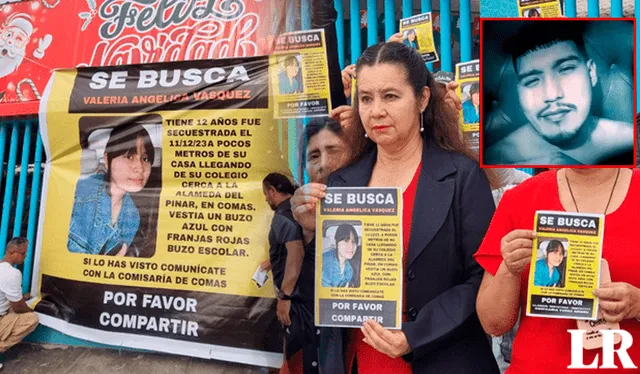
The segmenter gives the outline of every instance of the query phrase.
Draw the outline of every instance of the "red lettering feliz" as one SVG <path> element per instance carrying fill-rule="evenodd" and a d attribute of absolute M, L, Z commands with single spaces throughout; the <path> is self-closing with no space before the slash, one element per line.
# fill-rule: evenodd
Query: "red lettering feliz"
<path fill-rule="evenodd" d="M 233 22 L 224 22 L 216 20 L 210 20 L 197 23 L 192 26 L 179 26 L 168 32 L 158 32 L 154 35 L 146 35 L 142 36 L 134 34 L 122 36 L 114 40 L 108 41 L 102 41 L 96 44 L 91 58 L 88 64 L 82 64 L 78 66 L 111 66 L 128 64 L 222 58 L 254 56 L 258 55 L 258 46 L 255 41 L 259 18 L 256 14 L 246 13 L 239 19 Z"/>

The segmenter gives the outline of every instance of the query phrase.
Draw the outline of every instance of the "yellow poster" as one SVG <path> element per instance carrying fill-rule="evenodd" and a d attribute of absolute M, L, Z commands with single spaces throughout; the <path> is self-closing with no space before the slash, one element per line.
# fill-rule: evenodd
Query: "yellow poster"
<path fill-rule="evenodd" d="M 402 228 L 401 224 L 402 210 L 401 190 L 397 188 L 335 188 L 328 188 L 326 196 L 317 207 L 316 246 L 315 325 L 320 326 L 351 327 L 358 328 L 368 319 L 372 319 L 390 329 L 400 329 L 402 320 Z"/>
<path fill-rule="evenodd" d="M 518 12 L 521 18 L 553 18 L 562 17 L 560 2 L 559 0 L 518 0 Z"/>
<path fill-rule="evenodd" d="M 425 62 L 434 62 L 439 61 L 439 58 L 435 48 L 433 35 L 432 12 L 421 14 L 400 20 L 400 31 L 403 35 L 403 42 L 407 45 L 417 50 L 422 55 Z"/>
<path fill-rule="evenodd" d="M 261 182 L 270 171 L 290 175 L 287 154 L 278 146 L 287 130 L 276 127 L 268 93 L 269 57 L 255 57 L 238 59 L 196 61 L 55 71 L 41 107 L 41 129 L 47 154 L 39 237 L 39 285 L 42 298 L 36 309 L 41 315 L 41 322 L 73 336 L 103 343 L 149 349 L 277 367 L 282 346 L 274 310 L 273 287 L 258 287 L 251 278 L 256 268 L 268 255 L 268 235 L 273 212 L 264 199 Z"/>
<path fill-rule="evenodd" d="M 568 212 L 538 211 L 535 216 L 534 229 L 537 235 L 533 242 L 533 250 L 530 267 L 527 301 L 527 315 L 552 318 L 565 318 L 583 320 L 597 320 L 598 312 L 598 300 L 592 293 L 599 286 L 604 226 L 604 216 L 600 215 Z"/>
<path fill-rule="evenodd" d="M 477 154 L 479 151 L 480 91 L 479 79 L 480 77 L 480 68 L 479 59 L 467 62 L 456 64 L 456 81 L 459 83 L 457 91 L 462 103 L 462 109 L 460 113 L 460 126 L 464 140 L 468 147 Z"/>
<path fill-rule="evenodd" d="M 323 116 L 327 116 L 331 110 L 328 68 L 324 30 L 311 30 L 283 34 L 276 39 L 275 51 L 270 58 L 270 68 L 271 85 L 273 89 L 274 109 L 274 117 L 278 119 L 291 118 L 303 118 Z"/>

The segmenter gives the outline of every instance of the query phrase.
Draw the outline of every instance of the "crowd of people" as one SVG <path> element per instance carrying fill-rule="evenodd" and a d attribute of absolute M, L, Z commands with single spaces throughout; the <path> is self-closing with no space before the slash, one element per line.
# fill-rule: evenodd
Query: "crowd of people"
<path fill-rule="evenodd" d="M 342 91 L 333 86 L 332 96 L 342 92 L 348 105 L 337 105 L 328 118 L 313 119 L 306 129 L 306 170 L 311 182 L 295 189 L 287 203 L 302 233 L 305 249 L 315 254 L 316 205 L 324 198 L 328 187 L 401 187 L 403 203 L 403 321 L 401 330 L 390 330 L 370 319 L 360 329 L 316 328 L 310 322 L 305 344 L 317 345 L 309 363 L 316 373 L 498 373 L 504 365 L 498 365 L 492 346 L 500 345 L 500 359 L 510 362 L 508 373 L 571 372 L 571 335 L 567 330 L 577 328 L 574 320 L 531 317 L 524 314 L 533 244 L 535 211 L 545 210 L 604 214 L 607 221 L 602 254 L 609 263 L 613 282 L 602 284 L 596 291 L 605 321 L 620 323 L 621 328 L 636 336 L 640 331 L 640 277 L 632 271 L 639 261 L 633 254 L 632 227 L 640 222 L 630 211 L 638 204 L 640 171 L 629 169 L 570 169 L 536 170 L 535 177 L 516 169 L 480 169 L 477 155 L 468 149 L 459 132 L 459 113 L 464 109 L 455 92 L 456 81 L 445 85 L 436 82 L 418 54 L 400 33 L 389 40 L 367 48 L 354 64 L 341 71 Z M 536 281 L 549 287 L 559 287 L 563 279 L 558 268 L 566 255 L 565 243 L 551 240 L 535 274 Z M 337 250 L 325 253 L 335 267 L 326 281 L 336 287 L 347 286 L 351 270 L 349 259 Z M 281 372 L 301 372 L 304 353 L 298 362 L 284 360 Z M 584 362 L 593 363 L 599 350 L 584 352 Z M 640 358 L 640 346 L 627 350 L 631 358 Z M 358 239 L 345 228 L 340 240 Z M 553 44 L 534 48 L 554 48 Z M 313 275 L 303 277 L 313 283 Z"/>

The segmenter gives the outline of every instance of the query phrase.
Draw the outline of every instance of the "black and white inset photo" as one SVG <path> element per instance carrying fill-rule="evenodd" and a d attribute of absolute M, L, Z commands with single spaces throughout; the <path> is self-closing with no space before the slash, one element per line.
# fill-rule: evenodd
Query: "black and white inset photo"
<path fill-rule="evenodd" d="M 609 165 L 629 167 L 634 165 L 634 99 L 634 26 L 632 21 L 622 20 L 492 20 L 482 20 L 482 126 L 482 165 L 532 166 Z"/>

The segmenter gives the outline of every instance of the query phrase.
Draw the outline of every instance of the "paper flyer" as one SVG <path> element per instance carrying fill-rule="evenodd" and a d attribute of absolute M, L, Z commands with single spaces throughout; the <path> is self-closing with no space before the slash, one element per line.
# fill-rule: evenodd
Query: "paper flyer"
<path fill-rule="evenodd" d="M 563 17 L 559 0 L 518 0 L 518 13 L 521 18 L 548 18 Z"/>
<path fill-rule="evenodd" d="M 476 153 L 480 152 L 479 151 L 480 91 L 479 81 L 480 75 L 480 68 L 479 59 L 467 62 L 456 64 L 456 80 L 459 84 L 457 91 L 462 103 L 462 109 L 460 112 L 460 126 L 464 140 L 468 147 Z"/>
<path fill-rule="evenodd" d="M 533 250 L 530 268 L 527 302 L 527 315 L 531 316 L 588 320 L 596 320 L 598 315 L 598 300 L 592 293 L 599 285 L 604 219 L 603 215 L 568 212 L 538 211 L 535 216 L 534 229 L 538 234 L 533 242 Z"/>
<path fill-rule="evenodd" d="M 315 324 L 319 326 L 347 327 L 358 328 L 368 319 L 372 319 L 390 329 L 400 329 L 402 318 L 402 209 L 401 190 L 397 188 L 328 188 L 326 196 L 317 207 L 316 249 Z"/>
<path fill-rule="evenodd" d="M 426 63 L 439 61 L 439 58 L 435 48 L 433 33 L 433 21 L 431 12 L 430 12 L 414 16 L 400 20 L 400 31 L 403 35 L 403 43 L 417 50 L 423 57 Z"/>
<path fill-rule="evenodd" d="M 273 87 L 274 117 L 278 119 L 315 117 L 328 115 L 331 110 L 328 64 L 325 45 L 324 30 L 311 30 L 282 34 L 276 41 L 275 52 L 270 58 L 270 68 L 271 86 Z"/>

